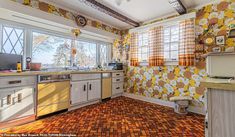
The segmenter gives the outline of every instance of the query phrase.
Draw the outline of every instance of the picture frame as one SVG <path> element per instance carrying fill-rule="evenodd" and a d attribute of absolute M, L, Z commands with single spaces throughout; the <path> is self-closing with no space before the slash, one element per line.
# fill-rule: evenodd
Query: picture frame
<path fill-rule="evenodd" d="M 216 45 L 224 45 L 225 43 L 225 36 L 216 36 Z"/>

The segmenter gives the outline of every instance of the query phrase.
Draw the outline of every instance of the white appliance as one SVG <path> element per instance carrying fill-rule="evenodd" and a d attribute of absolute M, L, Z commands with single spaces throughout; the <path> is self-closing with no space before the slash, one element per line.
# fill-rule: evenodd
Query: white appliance
<path fill-rule="evenodd" d="M 209 54 L 206 61 L 207 65 L 207 73 L 209 76 L 210 77 L 215 77 L 234 78 L 235 76 L 235 53 L 212 53 L 210 54 Z"/>

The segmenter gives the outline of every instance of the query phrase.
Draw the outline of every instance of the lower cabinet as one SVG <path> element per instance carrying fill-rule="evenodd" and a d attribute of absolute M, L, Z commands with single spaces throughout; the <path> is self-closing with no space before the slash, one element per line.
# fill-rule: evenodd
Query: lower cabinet
<path fill-rule="evenodd" d="M 71 93 L 71 103 L 72 105 L 76 104 L 80 104 L 87 101 L 88 94 L 87 93 L 87 83 L 89 82 L 85 81 L 79 81 L 77 82 L 72 82 Z"/>
<path fill-rule="evenodd" d="M 92 80 L 88 82 L 88 101 L 96 100 L 97 99 L 101 99 L 101 80 Z"/>
<path fill-rule="evenodd" d="M 34 107 L 35 106 L 34 102 L 35 92 L 35 88 L 27 87 L 24 87 L 20 88 L 16 88 L 0 89 L 0 123 L 3 122 L 9 121 L 21 118 L 35 114 Z"/>
<path fill-rule="evenodd" d="M 71 82 L 71 102 L 71 106 L 75 106 L 78 105 L 92 101 L 100 100 L 101 98 L 101 77 L 96 74 L 87 74 L 87 76 L 85 77 L 80 77 L 79 79 L 75 79 L 77 78 L 75 77 L 84 76 L 82 75 L 76 74 L 78 75 L 72 76 L 72 80 L 73 80 L 73 76 L 75 80 Z M 89 80 L 88 78 L 95 78 Z"/>

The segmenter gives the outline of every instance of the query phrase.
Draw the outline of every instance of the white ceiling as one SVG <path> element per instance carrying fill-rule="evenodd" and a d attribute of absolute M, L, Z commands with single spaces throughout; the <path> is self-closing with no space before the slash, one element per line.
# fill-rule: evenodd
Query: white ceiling
<path fill-rule="evenodd" d="M 168 0 L 131 0 L 128 2 L 125 0 L 120 4 L 122 5 L 117 5 L 116 0 L 96 0 L 103 4 L 120 13 L 130 18 L 135 21 L 140 22 L 147 22 L 154 19 L 160 18 L 164 16 L 167 16 L 178 13 L 171 6 L 168 2 Z M 79 13 L 97 20 L 103 21 L 105 23 L 118 28 L 121 29 L 131 28 L 132 26 L 129 25 L 110 16 L 88 6 L 78 0 L 44 0 L 44 1 L 55 4 L 56 5 L 62 8 L 78 12 Z M 193 8 L 204 5 L 215 1 L 217 0 L 181 0 L 184 5 L 185 5 L 187 9 Z"/>

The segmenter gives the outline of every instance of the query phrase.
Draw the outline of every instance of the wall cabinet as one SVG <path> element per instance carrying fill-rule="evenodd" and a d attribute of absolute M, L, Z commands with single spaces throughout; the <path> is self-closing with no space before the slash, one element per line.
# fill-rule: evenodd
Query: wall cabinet
<path fill-rule="evenodd" d="M 74 74 L 72 75 L 71 88 L 71 105 L 74 106 L 92 101 L 100 100 L 101 98 L 101 74 Z"/>

